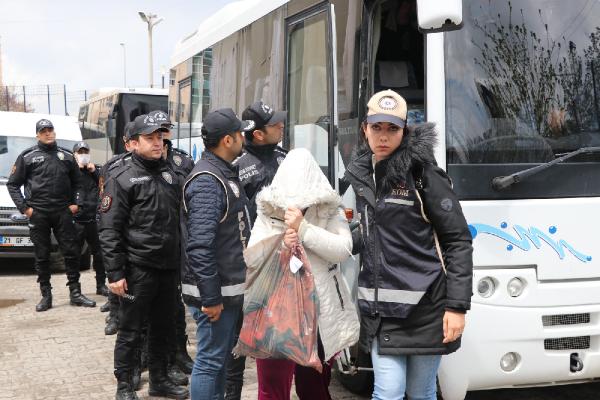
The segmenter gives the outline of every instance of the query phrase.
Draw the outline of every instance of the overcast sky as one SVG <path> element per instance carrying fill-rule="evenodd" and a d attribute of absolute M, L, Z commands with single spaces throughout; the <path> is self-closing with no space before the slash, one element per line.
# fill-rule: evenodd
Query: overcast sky
<path fill-rule="evenodd" d="M 148 86 L 148 51 L 147 24 L 140 19 L 137 11 L 152 12 L 165 19 L 153 29 L 154 77 L 155 88 L 161 85 L 161 65 L 168 66 L 177 41 L 195 30 L 201 22 L 231 0 L 84 0 L 0 0 L 0 31 L 2 51 L 4 85 L 66 85 L 69 100 L 68 110 L 71 115 L 77 114 L 77 91 L 87 89 L 89 93 L 101 87 L 123 86 L 123 49 L 119 43 L 126 43 L 127 86 L 132 87 Z M 47 112 L 46 97 L 32 95 L 26 100 L 34 105 L 37 112 Z M 51 113 L 64 113 L 63 97 L 53 96 L 51 104 Z"/>

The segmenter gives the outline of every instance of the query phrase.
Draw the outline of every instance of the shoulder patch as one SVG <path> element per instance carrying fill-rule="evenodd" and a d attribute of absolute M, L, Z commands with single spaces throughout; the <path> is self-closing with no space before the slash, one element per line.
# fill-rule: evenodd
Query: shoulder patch
<path fill-rule="evenodd" d="M 165 171 L 166 172 L 162 172 L 162 176 L 165 181 L 170 184 L 174 183 L 172 177 L 170 173 Z"/>
<path fill-rule="evenodd" d="M 173 161 L 176 166 L 181 166 L 183 160 L 182 160 L 181 156 L 177 155 L 174 155 L 173 157 Z"/>
<path fill-rule="evenodd" d="M 57 156 L 61 161 L 64 160 L 65 156 L 65 154 L 63 152 L 59 151 L 57 152 Z"/>
<path fill-rule="evenodd" d="M 238 198 L 240 197 L 240 191 L 238 185 L 234 182 L 232 181 L 228 181 L 228 183 L 233 192 L 237 199 Z"/>
<path fill-rule="evenodd" d="M 73 155 L 72 151 L 66 148 L 59 146 L 56 147 L 65 153 L 69 155 Z"/>
<path fill-rule="evenodd" d="M 102 199 L 100 208 L 101 212 L 105 213 L 110 210 L 112 203 L 112 197 L 109 195 L 105 195 Z"/>
<path fill-rule="evenodd" d="M 173 148 L 173 151 L 178 153 L 184 156 L 186 156 L 190 158 L 192 157 L 185 151 L 181 149 L 177 148 Z"/>
<path fill-rule="evenodd" d="M 449 198 L 445 198 L 443 200 L 442 198 L 440 205 L 441 207 L 444 211 L 448 212 L 452 211 L 453 207 L 453 203 L 451 199 Z"/>

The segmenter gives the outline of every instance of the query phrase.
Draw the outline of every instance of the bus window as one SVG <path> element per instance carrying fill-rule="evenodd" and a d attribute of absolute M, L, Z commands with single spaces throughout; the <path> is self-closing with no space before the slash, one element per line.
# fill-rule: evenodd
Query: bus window
<path fill-rule="evenodd" d="M 425 83 L 424 70 L 424 37 L 418 30 L 415 0 L 405 0 L 401 1 L 382 1 L 375 7 L 373 18 L 371 69 L 373 76 L 371 89 L 373 93 L 390 88 L 402 95 L 408 103 L 408 124 L 424 122 L 425 118 L 424 105 L 424 87 Z"/>
<path fill-rule="evenodd" d="M 329 43 L 328 16 L 326 8 L 319 12 L 310 14 L 306 18 L 289 23 L 288 27 L 287 84 L 287 108 L 289 112 L 289 119 L 288 123 L 290 148 L 302 147 L 310 150 L 326 176 L 332 179 L 329 147 L 330 137 L 331 94 L 330 89 L 331 79 L 329 53 L 328 49 Z"/>
<path fill-rule="evenodd" d="M 600 9 L 592 7 L 586 12 L 580 12 L 588 6 L 586 2 L 543 1 L 543 5 L 522 0 L 508 1 L 471 0 L 463 4 L 463 30 L 445 33 L 444 41 L 446 81 L 446 136 L 448 171 L 455 183 L 455 190 L 464 199 L 527 198 L 544 198 L 594 196 L 600 195 L 600 155 L 596 153 L 583 154 L 558 164 L 503 192 L 492 190 L 490 183 L 494 177 L 507 175 L 554 159 L 571 151 L 600 145 L 600 71 L 598 46 Z"/>

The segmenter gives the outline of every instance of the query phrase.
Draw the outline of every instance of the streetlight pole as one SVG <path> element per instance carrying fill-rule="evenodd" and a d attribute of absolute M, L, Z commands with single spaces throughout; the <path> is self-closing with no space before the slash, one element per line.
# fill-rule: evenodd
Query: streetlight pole
<path fill-rule="evenodd" d="M 124 85 L 123 83 L 124 88 L 127 88 L 126 71 L 126 47 L 125 43 L 120 43 L 121 48 L 122 46 L 123 52 L 123 73 Z"/>
<path fill-rule="evenodd" d="M 161 67 L 162 88 L 163 90 L 165 87 L 165 79 L 166 71 L 167 71 L 165 66 L 163 64 Z"/>
<path fill-rule="evenodd" d="M 138 12 L 142 20 L 147 23 L 148 28 L 149 48 L 149 84 L 152 89 L 153 86 L 153 67 L 152 44 L 152 30 L 154 26 L 161 22 L 163 18 L 151 13 Z"/>

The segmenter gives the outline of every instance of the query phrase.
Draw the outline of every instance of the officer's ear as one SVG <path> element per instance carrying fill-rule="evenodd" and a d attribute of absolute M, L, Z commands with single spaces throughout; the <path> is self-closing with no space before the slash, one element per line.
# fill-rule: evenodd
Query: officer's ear
<path fill-rule="evenodd" d="M 262 143 L 265 141 L 265 134 L 266 134 L 263 130 L 257 129 L 253 131 L 252 135 L 253 139 L 252 140 L 253 142 Z"/>

